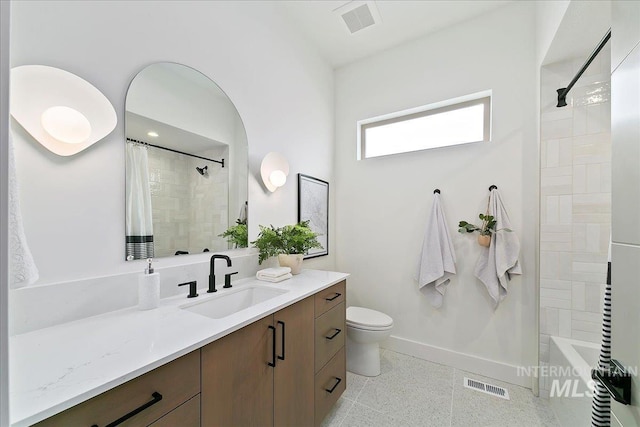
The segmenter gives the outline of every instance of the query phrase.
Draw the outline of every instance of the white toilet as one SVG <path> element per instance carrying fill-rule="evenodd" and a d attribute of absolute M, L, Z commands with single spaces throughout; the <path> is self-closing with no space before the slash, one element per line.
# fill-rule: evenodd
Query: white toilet
<path fill-rule="evenodd" d="M 346 349 L 347 353 L 347 370 L 353 373 L 365 376 L 378 376 L 380 373 L 380 360 L 379 343 L 389 337 L 393 324 L 393 319 L 389 316 L 383 313 L 373 310 L 365 308 L 352 306 L 347 308 L 346 313 L 347 339 Z"/>

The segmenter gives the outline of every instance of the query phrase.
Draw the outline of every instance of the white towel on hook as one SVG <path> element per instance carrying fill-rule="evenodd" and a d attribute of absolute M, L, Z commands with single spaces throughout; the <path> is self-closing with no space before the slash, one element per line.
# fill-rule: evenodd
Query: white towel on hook
<path fill-rule="evenodd" d="M 19 288 L 32 284 L 37 281 L 39 277 L 39 273 L 28 245 L 24 231 L 20 207 L 18 186 L 15 167 L 15 161 L 12 137 L 9 132 L 8 147 L 8 193 L 9 222 L 8 226 L 9 240 L 9 269 L 10 273 L 9 282 L 9 288 Z"/>
<path fill-rule="evenodd" d="M 441 206 L 440 193 L 434 193 L 432 209 L 427 225 L 418 268 L 417 278 L 419 289 L 425 288 L 426 295 L 431 305 L 437 308 L 441 307 L 446 289 L 451 277 L 456 274 L 455 262 L 456 258 L 443 210 Z"/>
<path fill-rule="evenodd" d="M 504 230 L 511 229 L 511 224 L 500 194 L 496 188 L 490 191 L 488 213 L 493 216 L 496 221 L 495 229 L 500 231 L 493 232 L 489 248 L 483 247 L 475 269 L 474 275 L 484 283 L 496 307 L 506 296 L 511 274 L 523 274 L 519 262 L 520 244 L 516 232 Z"/>

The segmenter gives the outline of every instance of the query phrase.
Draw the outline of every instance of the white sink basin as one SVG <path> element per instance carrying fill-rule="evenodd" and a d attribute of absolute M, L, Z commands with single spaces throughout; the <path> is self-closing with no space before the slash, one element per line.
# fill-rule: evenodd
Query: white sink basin
<path fill-rule="evenodd" d="M 258 286 L 242 287 L 236 290 L 226 291 L 221 295 L 212 297 L 204 301 L 191 303 L 180 308 L 191 312 L 215 319 L 220 319 L 228 316 L 288 292 L 287 290 L 276 289 Z"/>

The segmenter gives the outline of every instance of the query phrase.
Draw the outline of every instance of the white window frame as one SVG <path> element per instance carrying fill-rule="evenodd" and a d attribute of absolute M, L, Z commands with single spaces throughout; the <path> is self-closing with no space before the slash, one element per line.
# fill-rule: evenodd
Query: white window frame
<path fill-rule="evenodd" d="M 492 94 L 492 90 L 472 94 L 414 108 L 384 115 L 358 121 L 357 126 L 357 159 L 362 160 L 427 150 L 450 147 L 480 142 L 491 142 Z M 460 143 L 431 147 L 414 150 L 369 157 L 365 157 L 366 149 L 366 130 L 372 128 L 398 122 L 400 122 L 470 107 L 483 104 L 484 106 L 483 139 L 476 141 L 468 141 Z"/>

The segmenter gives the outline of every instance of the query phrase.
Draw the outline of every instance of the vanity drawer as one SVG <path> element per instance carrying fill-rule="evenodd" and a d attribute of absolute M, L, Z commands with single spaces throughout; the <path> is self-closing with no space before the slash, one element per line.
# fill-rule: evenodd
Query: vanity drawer
<path fill-rule="evenodd" d="M 315 316 L 318 317 L 339 304 L 345 301 L 346 285 L 346 281 L 342 281 L 326 289 L 319 292 L 315 295 Z"/>
<path fill-rule="evenodd" d="M 346 333 L 345 320 L 346 311 L 344 302 L 343 302 L 325 313 L 316 319 L 315 324 L 315 372 L 318 372 L 345 344 L 345 337 Z"/>
<path fill-rule="evenodd" d="M 198 394 L 161 418 L 148 427 L 174 427 L 178 426 L 183 427 L 200 427 L 200 394 Z"/>
<path fill-rule="evenodd" d="M 149 425 L 196 395 L 200 392 L 200 350 L 196 350 L 178 359 L 69 409 L 37 424 L 37 426 L 94 426 L 102 427 L 117 420 L 138 408 L 154 400 L 153 393 L 159 393 L 162 398 L 120 425 L 129 426 Z"/>
<path fill-rule="evenodd" d="M 345 348 L 343 347 L 320 372 L 316 374 L 315 383 L 315 425 L 319 426 L 325 417 L 330 411 L 338 399 L 346 389 L 346 357 Z"/>

